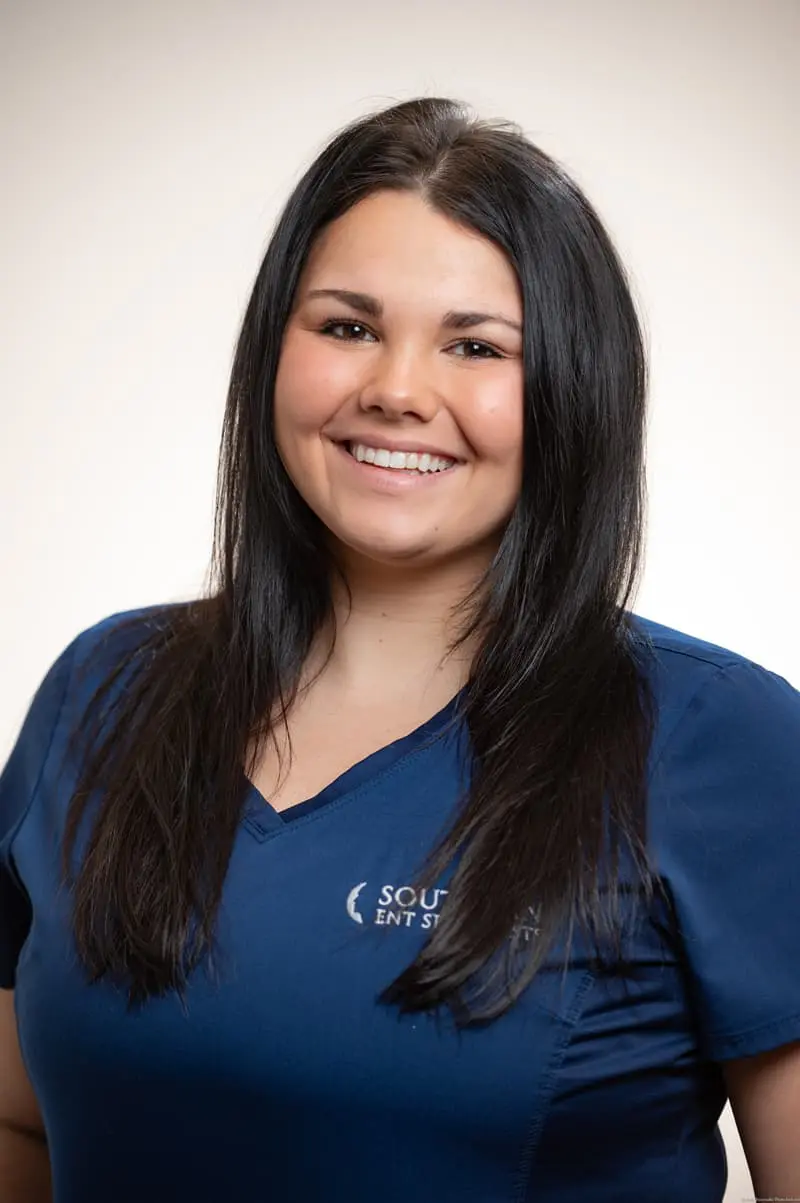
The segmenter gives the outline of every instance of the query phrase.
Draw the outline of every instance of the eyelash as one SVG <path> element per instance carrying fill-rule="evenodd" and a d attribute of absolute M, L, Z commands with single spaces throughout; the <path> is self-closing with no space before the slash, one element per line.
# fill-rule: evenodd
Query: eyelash
<path fill-rule="evenodd" d="M 362 322 L 330 319 L 320 329 L 320 333 L 344 342 L 351 341 L 356 342 L 362 340 L 343 337 L 332 333 L 337 328 L 364 330 L 370 334 L 374 333 Z M 469 345 L 480 348 L 490 354 L 466 355 L 462 357 L 466 359 L 477 359 L 504 358 L 503 353 L 490 344 L 482 340 L 474 339 L 463 339 L 450 346 Z"/>

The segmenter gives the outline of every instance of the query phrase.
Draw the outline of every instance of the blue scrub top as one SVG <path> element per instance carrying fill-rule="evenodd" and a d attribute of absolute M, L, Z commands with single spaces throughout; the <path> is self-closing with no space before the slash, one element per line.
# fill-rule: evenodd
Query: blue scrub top
<path fill-rule="evenodd" d="M 67 896 L 59 889 L 58 857 L 76 766 L 62 762 L 66 741 L 113 650 L 116 615 L 82 633 L 53 664 L 32 703 L 0 781 L 0 987 L 14 988 L 23 1056 L 43 1113 L 49 1143 L 56 1203 L 406 1203 L 410 1198 L 462 1203 L 720 1203 L 727 1177 L 717 1120 L 726 1098 L 719 1061 L 758 1053 L 800 1038 L 800 903 L 795 864 L 800 841 L 800 694 L 783 679 L 737 654 L 639 617 L 634 620 L 652 641 L 659 719 L 649 767 L 650 850 L 671 905 L 657 899 L 636 937 L 633 981 L 597 975 L 578 945 L 566 975 L 544 969 L 511 1010 L 492 1024 L 457 1032 L 447 1013 L 403 1015 L 376 1003 L 376 995 L 413 960 L 437 919 L 449 878 L 417 898 L 409 886 L 425 854 L 451 818 L 463 779 L 463 747 L 451 704 L 423 727 L 356 764 L 313 799 L 280 814 L 249 786 L 219 914 L 220 982 L 200 970 L 191 979 L 185 1011 L 173 995 L 128 1014 L 123 993 L 108 982 L 87 986 L 75 957 Z M 85 679 L 74 670 L 92 661 Z"/>

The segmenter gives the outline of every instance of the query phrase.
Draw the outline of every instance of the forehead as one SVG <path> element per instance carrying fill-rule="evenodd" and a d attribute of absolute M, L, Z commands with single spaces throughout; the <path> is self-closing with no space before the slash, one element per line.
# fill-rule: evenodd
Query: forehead
<path fill-rule="evenodd" d="M 304 272 L 304 287 L 340 287 L 366 292 L 386 300 L 411 295 L 450 304 L 479 306 L 491 300 L 522 312 L 516 273 L 503 252 L 488 239 L 435 210 L 415 193 L 380 191 L 361 200 L 322 232 L 313 247 Z"/>

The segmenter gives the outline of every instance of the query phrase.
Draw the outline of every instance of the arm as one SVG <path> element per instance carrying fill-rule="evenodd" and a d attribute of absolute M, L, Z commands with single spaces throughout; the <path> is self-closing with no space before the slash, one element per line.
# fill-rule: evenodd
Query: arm
<path fill-rule="evenodd" d="M 23 1064 L 18 1040 L 13 991 L 0 990 L 0 1200 L 4 1203 L 52 1203 L 49 1158 L 43 1123 L 32 1087 Z"/>
<path fill-rule="evenodd" d="M 722 1068 L 733 1112 L 757 1197 L 800 1199 L 800 1042 L 795 1042 L 765 1053 L 722 1063 Z"/>

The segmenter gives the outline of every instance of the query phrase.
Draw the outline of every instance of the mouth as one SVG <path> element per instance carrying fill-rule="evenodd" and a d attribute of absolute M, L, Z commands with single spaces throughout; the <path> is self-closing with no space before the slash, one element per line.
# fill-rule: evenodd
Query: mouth
<path fill-rule="evenodd" d="M 397 451 L 346 440 L 338 444 L 341 450 L 364 468 L 401 477 L 426 478 L 447 474 L 459 465 L 457 460 L 423 451 Z"/>

